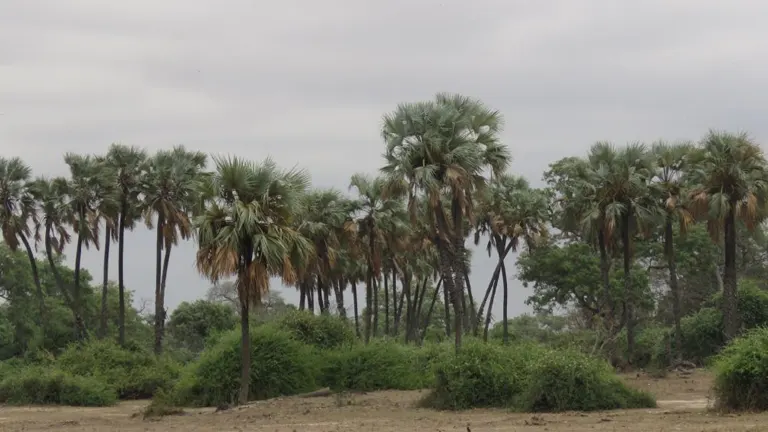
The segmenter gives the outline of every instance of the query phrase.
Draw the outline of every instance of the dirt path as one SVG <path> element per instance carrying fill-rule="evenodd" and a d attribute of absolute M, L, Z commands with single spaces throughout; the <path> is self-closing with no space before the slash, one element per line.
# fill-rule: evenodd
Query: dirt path
<path fill-rule="evenodd" d="M 379 432 L 412 431 L 464 431 L 468 428 L 473 432 L 496 431 L 636 431 L 640 432 L 671 431 L 756 431 L 768 423 L 768 415 L 719 416 L 706 412 L 711 379 L 704 373 L 698 372 L 688 377 L 671 377 L 660 380 L 638 375 L 624 378 L 630 385 L 653 392 L 659 400 L 659 408 L 655 409 L 597 413 L 529 414 L 511 414 L 501 410 L 475 410 L 458 413 L 444 413 L 411 408 L 424 393 L 391 391 L 359 395 L 312 398 L 284 398 L 259 402 L 233 410 L 216 413 L 209 409 L 188 411 L 185 415 L 169 417 L 156 421 L 143 421 L 139 414 L 147 402 L 127 402 L 111 408 L 88 409 L 64 407 L 0 408 L 0 431 L 124 431 L 128 432 L 151 431 L 266 431 L 275 432 L 366 431 Z"/>

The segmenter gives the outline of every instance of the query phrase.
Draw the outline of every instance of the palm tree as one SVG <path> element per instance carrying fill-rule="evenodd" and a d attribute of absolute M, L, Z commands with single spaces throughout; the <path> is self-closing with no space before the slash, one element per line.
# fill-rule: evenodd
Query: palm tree
<path fill-rule="evenodd" d="M 164 303 L 167 274 L 172 246 L 177 244 L 179 239 L 186 240 L 192 236 L 192 226 L 190 214 L 198 202 L 198 194 L 201 189 L 201 171 L 205 168 L 207 157 L 204 153 L 187 151 L 183 146 L 178 146 L 169 151 L 160 151 L 149 161 L 147 173 L 141 184 L 141 189 L 144 200 L 144 220 L 150 229 L 153 225 L 153 216 L 156 220 L 156 278 L 155 301 L 155 336 L 154 351 L 159 355 L 162 351 L 162 344 L 166 314 Z"/>
<path fill-rule="evenodd" d="M 67 305 L 75 315 L 76 311 L 70 293 L 70 287 L 66 286 L 57 265 L 54 255 L 60 256 L 63 252 L 65 246 L 70 242 L 71 238 L 66 226 L 71 220 L 71 210 L 69 204 L 68 190 L 69 186 L 66 178 L 58 177 L 51 179 L 39 177 L 30 184 L 30 189 L 39 205 L 41 216 L 35 225 L 35 239 L 43 243 L 45 248 L 46 256 L 59 292 Z"/>
<path fill-rule="evenodd" d="M 433 240 L 440 254 L 440 271 L 445 289 L 450 293 L 455 312 L 455 339 L 456 349 L 460 348 L 463 319 L 462 299 L 466 272 L 464 244 L 465 236 L 465 217 L 472 218 L 473 192 L 486 183 L 482 173 L 489 167 L 496 175 L 506 168 L 510 158 L 507 148 L 499 143 L 498 138 L 502 123 L 501 115 L 497 111 L 489 110 L 479 101 L 458 95 L 438 94 L 434 101 L 399 105 L 396 110 L 384 117 L 382 132 L 386 145 L 385 157 L 386 163 L 382 170 L 389 178 L 389 183 L 397 189 L 405 186 L 412 212 L 419 194 L 429 203 Z"/>
<path fill-rule="evenodd" d="M 717 241 L 724 239 L 723 311 L 725 326 L 725 336 L 729 340 L 737 335 L 740 325 L 737 310 L 737 273 L 736 264 L 737 222 L 743 223 L 751 232 L 764 217 L 764 212 L 768 191 L 768 167 L 765 156 L 759 146 L 747 134 L 710 131 L 700 144 L 698 151 L 692 153 L 688 179 L 692 186 L 690 194 L 695 215 L 708 221 L 708 229 L 713 239 Z"/>
<path fill-rule="evenodd" d="M 505 258 L 510 251 L 516 252 L 521 241 L 530 249 L 536 246 L 542 237 L 546 237 L 548 230 L 546 225 L 549 220 L 547 210 L 549 205 L 545 192 L 532 189 L 524 178 L 505 174 L 492 179 L 490 186 L 480 196 L 478 225 L 475 231 L 475 243 L 478 244 L 482 234 L 488 235 L 487 248 L 489 255 L 494 247 L 498 257 L 498 262 L 480 309 L 481 314 L 489 293 L 488 313 L 485 321 L 484 338 L 487 339 L 491 316 L 490 312 L 500 276 L 503 284 L 503 343 L 509 343 L 508 318 L 508 286 L 506 273 Z"/>
<path fill-rule="evenodd" d="M 0 157 L 0 205 L 0 225 L 2 229 L 2 238 L 12 251 L 17 251 L 20 242 L 24 245 L 30 264 L 35 285 L 40 315 L 37 320 L 41 327 L 45 313 L 44 296 L 32 245 L 29 240 L 31 233 L 30 223 L 37 224 L 37 210 L 34 196 L 30 188 L 31 168 L 19 158 L 13 158 L 9 159 Z"/>
<path fill-rule="evenodd" d="M 107 163 L 112 170 L 118 193 L 119 211 L 117 228 L 118 232 L 118 288 L 119 303 L 118 324 L 118 339 L 121 346 L 125 346 L 125 312 L 124 256 L 125 238 L 125 229 L 132 230 L 141 211 L 139 204 L 139 185 L 145 173 L 147 156 L 146 151 L 137 147 L 118 144 L 111 144 L 106 157 Z"/>
<path fill-rule="evenodd" d="M 663 213 L 664 239 L 664 253 L 666 258 L 669 275 L 669 284 L 672 297 L 672 309 L 675 332 L 675 348 L 677 361 L 682 359 L 681 301 L 677 273 L 673 228 L 674 223 L 679 223 L 680 232 L 684 233 L 693 221 L 691 213 L 684 203 L 685 198 L 683 176 L 687 160 L 693 149 L 689 143 L 670 144 L 663 142 L 656 142 L 651 149 L 656 161 L 656 169 L 652 185 Z"/>
<path fill-rule="evenodd" d="M 317 291 L 321 306 L 321 312 L 328 313 L 330 306 L 326 300 L 333 283 L 331 275 L 336 265 L 336 259 L 346 234 L 355 228 L 348 220 L 350 205 L 338 191 L 330 189 L 311 191 L 302 197 L 301 202 L 300 220 L 297 229 L 300 234 L 313 243 L 316 251 L 316 259 L 313 267 Z"/>
<path fill-rule="evenodd" d="M 291 255 L 309 256 L 312 252 L 312 244 L 292 228 L 294 215 L 298 214 L 301 194 L 308 188 L 309 179 L 307 174 L 300 170 L 282 171 L 270 158 L 259 164 L 235 158 L 215 158 L 216 172 L 209 178 L 210 184 L 207 189 L 215 192 L 214 196 L 209 197 L 209 203 L 204 213 L 196 219 L 198 246 L 197 265 L 200 272 L 215 282 L 224 277 L 235 275 L 241 310 L 241 376 L 239 402 L 244 404 L 249 400 L 250 363 L 249 307 L 253 304 L 258 305 L 269 289 L 269 276 L 281 276 L 287 284 L 294 283 L 296 275 L 291 265 Z"/>
<path fill-rule="evenodd" d="M 370 322 L 371 318 L 376 319 L 377 314 L 370 313 L 378 309 L 378 298 L 374 284 L 380 276 L 383 268 L 383 249 L 387 246 L 393 246 L 397 239 L 402 239 L 405 234 L 404 230 L 405 226 L 403 201 L 396 196 L 387 193 L 388 180 L 383 177 L 373 177 L 365 174 L 357 173 L 351 177 L 349 188 L 357 191 L 357 197 L 352 205 L 352 211 L 357 217 L 358 234 L 361 241 L 365 246 L 361 248 L 365 254 L 368 272 L 366 279 L 367 292 L 366 297 L 368 312 L 366 319 L 369 321 L 366 326 L 366 342 L 370 339 L 370 329 L 378 327 Z"/>
<path fill-rule="evenodd" d="M 113 194 L 107 199 L 102 200 L 100 206 L 97 210 L 98 218 L 104 222 L 104 237 L 103 268 L 100 318 L 98 334 L 98 338 L 102 339 L 106 337 L 108 332 L 108 299 L 110 251 L 111 241 L 118 241 L 118 233 L 116 228 L 119 215 L 119 203 L 117 197 L 114 193 L 116 189 L 113 188 Z M 99 155 L 95 162 L 110 169 L 107 158 Z M 111 176 L 110 181 L 114 178 L 114 173 L 110 171 Z"/>
<path fill-rule="evenodd" d="M 69 167 L 71 176 L 69 180 L 70 214 L 70 222 L 77 236 L 74 275 L 74 286 L 72 299 L 75 310 L 75 323 L 78 338 L 83 339 L 87 337 L 87 332 L 84 319 L 84 307 L 81 289 L 80 271 L 83 246 L 87 248 L 92 244 L 99 250 L 99 216 L 98 209 L 102 207 L 104 201 L 113 200 L 116 196 L 116 186 L 112 181 L 112 174 L 109 167 L 92 157 L 66 153 L 64 157 L 66 163 Z"/>

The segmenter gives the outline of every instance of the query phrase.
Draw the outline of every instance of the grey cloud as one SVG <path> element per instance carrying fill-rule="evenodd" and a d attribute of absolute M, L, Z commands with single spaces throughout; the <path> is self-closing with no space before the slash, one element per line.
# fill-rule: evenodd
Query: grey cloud
<path fill-rule="evenodd" d="M 62 152 L 103 152 L 113 140 L 142 145 L 152 150 L 181 143 L 215 154 L 233 153 L 258 160 L 271 154 L 281 165 L 307 167 L 316 185 L 346 190 L 349 175 L 357 171 L 375 172 L 381 164 L 380 117 L 401 102 L 430 98 L 436 91 L 454 91 L 478 97 L 504 113 L 507 125 L 503 138 L 516 158 L 511 169 L 539 185 L 543 169 L 556 158 L 583 153 L 594 140 L 605 139 L 619 143 L 637 140 L 698 138 L 710 127 L 751 131 L 758 140 L 768 138 L 761 107 L 768 96 L 764 78 L 768 70 L 768 32 L 763 23 L 768 4 L 746 0 L 693 0 L 625 2 L 606 0 L 557 0 L 542 2 L 515 0 L 438 0 L 404 1 L 347 0 L 270 2 L 193 0 L 107 2 L 96 0 L 5 0 L 0 17 L 0 129 L 3 154 L 25 157 L 37 174 L 65 174 Z M 193 270 L 194 245 L 188 243 L 173 253 L 169 279 L 169 306 L 200 295 L 208 284 Z M 142 297 L 152 296 L 152 234 L 140 227 L 127 243 L 128 284 Z M 475 252 L 472 282 L 479 297 L 495 264 L 481 248 Z M 84 261 L 96 277 L 101 273 L 99 252 L 89 250 Z M 522 288 L 515 282 L 511 313 L 524 312 Z"/>

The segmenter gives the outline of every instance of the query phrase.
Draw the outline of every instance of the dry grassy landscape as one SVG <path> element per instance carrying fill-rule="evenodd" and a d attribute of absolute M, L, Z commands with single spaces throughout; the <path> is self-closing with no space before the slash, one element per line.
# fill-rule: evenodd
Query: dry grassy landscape
<path fill-rule="evenodd" d="M 658 397 L 659 409 L 591 413 L 531 414 L 518 414 L 497 410 L 474 410 L 457 413 L 447 413 L 413 408 L 414 403 L 422 396 L 421 392 L 391 391 L 312 398 L 288 397 L 253 403 L 243 407 L 221 412 L 210 410 L 188 410 L 184 415 L 168 417 L 158 420 L 143 420 L 141 414 L 146 401 L 126 402 L 112 408 L 30 407 L 21 408 L 5 407 L 0 410 L 0 431 L 41 431 L 45 430 L 70 431 L 272 431 L 276 432 L 331 431 L 436 431 L 469 430 L 473 432 L 494 431 L 644 431 L 762 431 L 768 423 L 768 414 L 742 415 L 721 415 L 709 412 L 707 408 L 711 377 L 705 372 L 699 371 L 690 376 L 671 375 L 663 379 L 656 379 L 642 374 L 623 377 L 630 385 L 650 391 Z"/>

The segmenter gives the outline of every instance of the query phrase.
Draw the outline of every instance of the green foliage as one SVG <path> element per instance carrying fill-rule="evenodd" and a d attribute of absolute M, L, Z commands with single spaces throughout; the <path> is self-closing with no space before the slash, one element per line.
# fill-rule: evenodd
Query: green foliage
<path fill-rule="evenodd" d="M 354 330 L 347 320 L 327 314 L 315 315 L 309 312 L 303 311 L 293 311 L 286 314 L 276 321 L 276 326 L 281 329 L 289 333 L 297 340 L 303 343 L 322 349 L 327 349 L 338 348 L 344 345 L 350 345 L 356 343 L 356 338 Z"/>
<path fill-rule="evenodd" d="M 621 382 L 607 363 L 574 350 L 551 350 L 535 344 L 524 344 L 508 347 L 469 341 L 458 354 L 445 356 L 435 365 L 436 381 L 434 389 L 421 403 L 425 406 L 438 409 L 456 410 L 480 407 L 505 407 L 528 412 L 546 411 L 551 412 L 574 410 L 584 411 L 626 408 L 655 407 L 655 401 L 650 395 L 630 389 Z"/>
<path fill-rule="evenodd" d="M 467 341 L 459 352 L 441 357 L 435 364 L 435 384 L 433 390 L 422 402 L 424 406 L 437 409 L 458 410 L 479 407 L 512 407 L 518 394 L 524 389 L 528 363 L 541 355 L 542 350 L 534 345 L 521 346 L 516 349 L 509 349 L 494 343 L 489 344 L 478 341 Z"/>
<path fill-rule="evenodd" d="M 250 400 L 259 400 L 284 395 L 290 395 L 313 390 L 320 365 L 318 361 L 321 357 L 317 355 L 312 348 L 294 339 L 290 333 L 274 329 L 271 325 L 251 328 Z M 181 406 L 212 406 L 233 402 L 236 398 L 240 383 L 240 333 L 239 329 L 224 334 L 216 345 L 204 351 L 198 360 L 185 368 L 179 381 L 170 395 L 170 400 L 175 404 Z"/>
<path fill-rule="evenodd" d="M 768 328 L 759 328 L 751 331 L 741 337 L 736 339 L 719 354 L 714 362 L 715 380 L 714 390 L 716 401 L 716 406 L 722 410 L 737 411 L 763 411 L 768 410 Z"/>
<path fill-rule="evenodd" d="M 539 357 L 529 365 L 525 387 L 516 406 L 518 410 L 530 412 L 594 411 L 599 410 L 638 408 L 651 408 L 656 407 L 655 399 L 649 394 L 628 388 L 616 375 L 607 363 L 575 351 L 551 351 Z"/>
<path fill-rule="evenodd" d="M 408 390 L 425 388 L 432 384 L 433 379 L 430 364 L 444 352 L 448 350 L 446 345 L 434 345 L 427 349 L 404 345 L 392 340 L 375 340 L 367 345 L 354 345 L 330 354 L 326 360 L 327 365 L 323 372 L 323 384 L 339 390 L 354 390 L 367 391 L 391 389 Z"/>
<path fill-rule="evenodd" d="M 193 353 L 198 353 L 203 350 L 207 338 L 213 334 L 233 329 L 237 325 L 238 317 L 232 308 L 224 304 L 202 300 L 198 300 L 192 303 L 183 302 L 171 314 L 167 327 L 170 344 L 179 349 L 186 349 Z"/>
<path fill-rule="evenodd" d="M 173 383 L 179 376 L 180 368 L 176 363 L 166 359 L 158 359 L 150 353 L 142 350 L 133 351 L 121 348 L 112 341 L 91 341 L 83 345 L 72 345 L 59 357 L 58 363 L 62 370 L 76 376 L 93 376 L 113 387 L 121 399 L 147 398 L 152 396 L 158 389 L 171 387 Z"/>
<path fill-rule="evenodd" d="M 29 367 L 7 376 L 0 383 L 0 402 L 15 405 L 43 405 L 56 404 L 76 406 L 106 406 L 114 404 L 117 400 L 117 396 L 113 388 L 98 379 L 93 377 L 73 376 L 60 370 L 40 367 Z"/>

